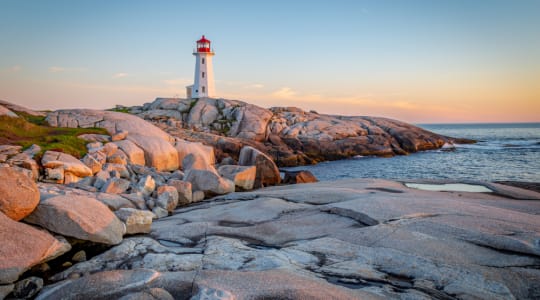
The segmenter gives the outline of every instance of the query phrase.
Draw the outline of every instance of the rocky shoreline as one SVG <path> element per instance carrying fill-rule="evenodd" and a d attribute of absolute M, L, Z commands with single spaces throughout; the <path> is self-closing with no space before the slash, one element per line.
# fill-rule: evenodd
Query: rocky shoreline
<path fill-rule="evenodd" d="M 540 193 L 494 183 L 478 183 L 491 189 L 494 193 L 434 192 L 414 190 L 397 181 L 366 179 L 311 183 L 317 180 L 308 173 L 290 172 L 283 179 L 274 160 L 277 154 L 279 165 L 297 165 L 367 153 L 385 156 L 436 148 L 459 140 L 441 136 L 398 121 L 380 118 L 327 116 L 292 108 L 263 109 L 238 101 L 218 99 L 201 99 L 195 102 L 181 99 L 158 99 L 152 103 L 127 109 L 132 113 L 78 109 L 49 112 L 45 117 L 49 126 L 66 128 L 104 128 L 109 134 L 85 134 L 77 136 L 86 142 L 87 153 L 80 158 L 52 149 L 43 152 L 37 144 L 27 148 L 0 144 L 0 298 L 37 299 L 243 299 L 277 298 L 282 299 L 475 298 L 536 298 L 540 296 L 540 222 Z M 18 113 L 40 116 L 44 114 L 1 101 L 2 111 L 10 118 L 19 118 Z"/>

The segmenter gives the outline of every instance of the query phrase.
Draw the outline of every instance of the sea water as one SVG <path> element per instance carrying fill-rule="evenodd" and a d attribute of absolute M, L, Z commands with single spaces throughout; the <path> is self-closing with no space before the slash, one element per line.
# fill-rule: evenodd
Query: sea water
<path fill-rule="evenodd" d="M 316 165 L 291 168 L 286 170 L 309 170 L 320 180 L 333 180 L 347 178 L 423 179 L 459 179 L 490 181 L 517 181 L 540 182 L 540 123 L 509 123 L 507 124 L 439 124 L 417 125 L 423 128 L 442 135 L 478 140 L 477 144 L 455 145 L 455 149 L 449 148 L 420 152 L 404 156 L 397 156 L 389 158 L 371 157 L 359 157 L 343 160 L 320 163 Z"/>

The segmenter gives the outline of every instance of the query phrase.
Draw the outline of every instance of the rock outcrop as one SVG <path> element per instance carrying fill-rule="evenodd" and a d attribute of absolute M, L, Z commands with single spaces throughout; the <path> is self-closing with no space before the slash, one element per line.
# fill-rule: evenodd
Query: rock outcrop
<path fill-rule="evenodd" d="M 460 142 L 472 142 L 465 140 L 458 140 L 438 135 L 415 126 L 395 120 L 375 117 L 357 117 L 326 115 L 306 111 L 293 107 L 278 107 L 266 109 L 240 101 L 233 100 L 204 98 L 199 100 L 159 98 L 140 107 L 132 107 L 130 111 L 155 124 L 174 136 L 191 141 L 202 142 L 215 148 L 219 161 L 226 157 L 238 158 L 242 147 L 251 145 L 274 159 L 279 166 L 294 166 L 315 163 L 320 161 L 342 159 L 359 155 L 389 156 L 406 154 L 418 151 L 441 148 L 445 143 Z"/>
<path fill-rule="evenodd" d="M 538 297 L 540 274 L 540 248 L 537 242 L 540 237 L 540 202 L 523 200 L 540 198 L 538 193 L 486 183 L 496 193 L 432 192 L 412 189 L 399 182 L 368 179 L 351 180 L 273 187 L 245 193 L 232 193 L 195 206 L 177 209 L 172 216 L 155 221 L 148 236 L 139 236 L 125 239 L 122 243 L 105 252 L 55 275 L 51 279 L 60 282 L 43 290 L 37 299 L 57 299 L 76 292 L 84 294 L 90 291 L 97 297 L 116 297 L 157 287 L 162 288 L 174 298 L 211 297 L 218 295 L 232 299 L 445 299 L 463 298 L 518 299 L 533 299 Z M 517 199 L 506 198 L 507 194 Z"/>
<path fill-rule="evenodd" d="M 272 159 L 265 154 L 258 150 L 254 148 L 249 146 L 244 146 L 240 152 L 239 159 L 239 165 L 244 166 L 256 166 L 256 174 L 254 183 L 254 187 L 258 188 L 266 186 L 279 184 L 281 181 L 280 173 L 279 170 Z"/>

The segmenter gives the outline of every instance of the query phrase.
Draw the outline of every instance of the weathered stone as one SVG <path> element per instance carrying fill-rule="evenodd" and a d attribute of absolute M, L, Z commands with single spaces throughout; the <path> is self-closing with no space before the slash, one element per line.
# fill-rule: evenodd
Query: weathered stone
<path fill-rule="evenodd" d="M 254 148 L 249 146 L 244 146 L 241 151 L 239 158 L 239 165 L 246 166 L 256 166 L 257 170 L 254 185 L 255 188 L 259 188 L 265 186 L 279 184 L 281 181 L 279 170 L 271 158 L 266 155 L 260 151 Z"/>
<path fill-rule="evenodd" d="M 20 281 L 15 284 L 14 289 L 12 293 L 14 297 L 22 299 L 28 299 L 32 297 L 38 293 L 43 287 L 43 279 L 38 277 L 29 277 L 24 279 Z"/>
<path fill-rule="evenodd" d="M 101 193 L 97 193 L 97 200 L 101 202 L 106 205 L 112 211 L 116 211 L 122 208 L 135 208 L 135 204 L 134 204 L 129 200 L 122 196 L 114 194 Z"/>
<path fill-rule="evenodd" d="M 84 196 L 72 196 L 63 195 L 46 199 L 40 202 L 37 208 L 24 220 L 30 223 L 39 225 L 51 231 L 64 235 L 105 244 L 119 244 L 122 240 L 122 236 L 125 231 L 125 227 L 105 205 L 95 199 Z"/>
<path fill-rule="evenodd" d="M 54 169 L 50 168 L 46 168 L 45 170 L 45 174 L 47 181 L 50 181 L 61 184 L 64 182 L 64 169 L 62 168 L 56 168 Z"/>
<path fill-rule="evenodd" d="M 81 177 L 91 176 L 93 174 L 91 169 L 74 157 L 68 154 L 52 151 L 46 151 L 42 159 L 42 164 L 44 168 L 63 168 L 65 172 L 71 173 L 76 176 Z"/>
<path fill-rule="evenodd" d="M 179 168 L 178 153 L 174 147 L 168 142 L 158 137 L 140 135 L 138 134 L 130 134 L 127 138 L 139 147 L 144 150 L 145 156 L 145 161 L 148 166 L 155 167 L 159 171 L 173 171 Z"/>
<path fill-rule="evenodd" d="M 129 178 L 130 176 L 129 171 L 128 171 L 126 166 L 121 164 L 107 163 L 103 165 L 102 169 L 105 171 L 111 172 L 114 171 L 118 172 L 121 178 Z"/>
<path fill-rule="evenodd" d="M 103 193 L 117 194 L 121 194 L 126 192 L 130 186 L 130 181 L 120 178 L 111 178 L 107 180 L 107 181 L 102 187 L 100 190 Z"/>
<path fill-rule="evenodd" d="M 181 139 L 176 139 L 175 147 L 178 152 L 178 157 L 181 164 L 180 167 L 184 169 L 184 170 L 194 168 L 191 166 L 184 166 L 184 160 L 189 154 L 194 156 L 193 160 L 195 160 L 202 164 L 198 169 L 203 169 L 207 166 L 213 166 L 215 163 L 215 158 L 214 151 L 213 147 L 203 145 L 202 143 L 198 143 L 186 141 Z"/>
<path fill-rule="evenodd" d="M 39 202 L 40 195 L 36 183 L 26 175 L 14 168 L 8 167 L 0 167 L 0 211 L 12 219 L 17 221 L 22 219 L 31 213 L 35 209 Z"/>
<path fill-rule="evenodd" d="M 0 106 L 0 116 L 5 116 L 14 118 L 18 118 L 19 116 L 15 113 L 7 108 L 1 105 Z"/>
<path fill-rule="evenodd" d="M 144 151 L 132 142 L 128 140 L 122 140 L 120 141 L 116 141 L 114 142 L 119 148 L 121 150 L 126 154 L 130 163 L 136 165 L 140 165 L 144 166 L 145 164 L 145 158 Z"/>
<path fill-rule="evenodd" d="M 227 165 L 223 165 L 218 168 L 218 172 L 221 176 L 230 180 L 234 182 L 236 187 L 240 190 L 251 190 L 254 184 L 256 176 L 256 166 L 245 166 Z"/>
<path fill-rule="evenodd" d="M 163 208 L 159 206 L 156 206 L 152 208 L 152 211 L 156 217 L 156 218 L 160 219 L 159 218 L 167 217 L 169 213 L 168 210 Z"/>
<path fill-rule="evenodd" d="M 52 299 L 117 299 L 127 294 L 147 289 L 148 285 L 152 284 L 152 282 L 159 278 L 160 274 L 155 271 L 144 269 L 136 270 L 118 270 L 101 272 L 82 277 L 74 280 L 70 280 L 62 283 L 58 286 L 53 286 L 46 288 L 38 295 L 37 300 Z"/>
<path fill-rule="evenodd" d="M 87 260 L 86 252 L 83 250 L 81 250 L 77 252 L 72 256 L 72 261 L 77 262 L 82 262 Z"/>
<path fill-rule="evenodd" d="M 166 183 L 170 186 L 171 186 L 175 187 L 178 193 L 178 205 L 186 205 L 192 202 L 192 185 L 190 182 L 174 179 L 170 180 Z"/>
<path fill-rule="evenodd" d="M 93 153 L 98 151 L 102 151 L 103 149 L 103 143 L 99 142 L 91 142 L 86 145 L 86 147 L 89 153 Z"/>
<path fill-rule="evenodd" d="M 12 292 L 14 288 L 14 284 L 10 284 L 2 285 L 0 283 L 0 299 L 4 299 Z"/>
<path fill-rule="evenodd" d="M 137 184 L 136 189 L 136 191 L 141 193 L 144 196 L 149 196 L 154 190 L 156 186 L 154 179 L 150 175 L 146 175 L 142 177 L 141 178 Z"/>
<path fill-rule="evenodd" d="M 40 150 L 42 150 L 40 146 L 36 144 L 32 144 L 30 147 L 23 151 L 23 153 L 27 155 L 31 158 L 32 158 L 36 155 L 42 151 Z"/>
<path fill-rule="evenodd" d="M 66 184 L 66 185 L 75 183 L 79 182 L 82 178 L 79 177 L 73 174 L 68 172 L 64 172 L 64 184 Z"/>
<path fill-rule="evenodd" d="M 234 192 L 235 188 L 235 183 L 227 179 L 221 177 L 214 171 L 193 169 L 188 171 L 185 175 L 185 181 L 191 182 L 193 190 L 204 191 L 202 192 L 213 194 L 225 194 L 229 193 Z"/>
<path fill-rule="evenodd" d="M 172 212 L 176 207 L 178 204 L 178 193 L 175 187 L 171 186 L 160 186 L 157 190 L 157 196 L 156 205 L 162 208 L 167 210 L 168 212 Z"/>
<path fill-rule="evenodd" d="M 300 170 L 302 171 L 286 171 L 284 177 L 284 183 L 290 184 L 309 183 L 318 182 L 317 178 L 310 172 L 305 170 Z"/>
<path fill-rule="evenodd" d="M 114 154 L 108 157 L 107 158 L 107 162 L 110 163 L 114 164 L 127 165 L 128 163 L 129 158 L 127 156 L 121 149 Z"/>
<path fill-rule="evenodd" d="M 5 284 L 15 282 L 19 276 L 21 274 L 31 267 L 56 257 L 70 250 L 71 246 L 67 243 L 58 240 L 45 231 L 37 229 L 27 224 L 17 222 L 0 213 L 0 235 L 2 238 L 0 245 L 0 284 Z"/>
<path fill-rule="evenodd" d="M 32 175 L 31 177 L 33 180 L 37 180 L 39 176 L 39 167 L 37 163 L 33 158 L 32 160 L 32 156 L 24 152 L 15 155 L 11 157 L 6 161 L 9 165 L 19 167 L 25 169 L 30 170 Z"/>
<path fill-rule="evenodd" d="M 118 146 L 114 143 L 106 143 L 103 147 L 103 152 L 109 157 L 115 154 L 118 149 Z"/>
<path fill-rule="evenodd" d="M 161 288 L 152 288 L 139 292 L 131 293 L 121 297 L 119 300 L 174 300 L 174 298 L 170 293 L 165 290 Z"/>
<path fill-rule="evenodd" d="M 97 172 L 94 177 L 95 178 L 94 185 L 97 189 L 101 189 L 107 182 L 111 177 L 109 172 L 101 170 L 102 171 Z"/>
<path fill-rule="evenodd" d="M 154 215 L 152 212 L 134 209 L 132 208 L 121 208 L 115 212 L 116 216 L 126 225 L 126 234 L 146 233 L 150 232 L 151 228 L 152 222 Z"/>
<path fill-rule="evenodd" d="M 205 199 L 205 193 L 203 191 L 197 190 L 199 191 L 193 191 L 192 196 L 192 202 L 194 203 L 199 202 Z"/>
<path fill-rule="evenodd" d="M 113 142 L 118 141 L 125 140 L 129 132 L 126 130 L 120 130 L 111 136 L 111 139 Z"/>
<path fill-rule="evenodd" d="M 92 174 L 96 174 L 98 172 L 102 169 L 102 163 L 97 160 L 94 155 L 88 154 L 86 154 L 81 160 L 85 165 L 91 169 L 92 173 Z"/>
<path fill-rule="evenodd" d="M 134 193 L 130 193 L 132 194 L 122 194 L 121 196 L 127 199 L 133 203 L 138 209 L 145 210 L 147 209 L 146 205 L 145 200 L 142 195 L 143 194 Z"/>

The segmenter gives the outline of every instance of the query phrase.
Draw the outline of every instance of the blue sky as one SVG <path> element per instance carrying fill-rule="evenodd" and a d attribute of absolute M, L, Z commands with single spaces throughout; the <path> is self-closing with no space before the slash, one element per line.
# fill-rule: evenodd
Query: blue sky
<path fill-rule="evenodd" d="M 381 115 L 414 122 L 535 121 L 540 121 L 540 19 L 540 1 L 211 1 L 48 1 L 0 0 L 0 99 L 40 109 L 51 109 L 77 107 L 106 108 L 116 104 L 137 105 L 151 101 L 158 96 L 184 96 L 184 87 L 193 81 L 194 58 L 191 54 L 195 41 L 204 33 L 213 43 L 217 96 L 243 100 L 266 107 L 288 105 L 330 113 L 357 115 Z"/>

